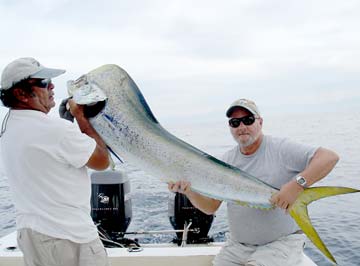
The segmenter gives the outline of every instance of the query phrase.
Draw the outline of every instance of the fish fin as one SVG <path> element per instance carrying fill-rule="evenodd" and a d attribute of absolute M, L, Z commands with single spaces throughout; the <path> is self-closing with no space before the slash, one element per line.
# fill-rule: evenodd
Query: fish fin
<path fill-rule="evenodd" d="M 261 210 L 270 210 L 275 208 L 275 206 L 271 204 L 263 204 L 247 202 L 238 200 L 234 200 L 233 202 L 237 204 L 242 206 L 256 209 Z"/>
<path fill-rule="evenodd" d="M 196 188 L 195 186 L 192 186 L 191 189 L 193 191 L 201 194 L 207 197 L 222 201 L 230 202 L 246 207 L 262 210 L 270 210 L 276 208 L 271 204 L 265 204 L 249 202 L 231 198 L 220 196 L 219 195 L 215 196 L 212 194 L 205 191 L 201 189 Z"/>
<path fill-rule="evenodd" d="M 329 259 L 337 265 L 337 262 L 321 239 L 316 231 L 313 226 L 308 215 L 307 205 L 314 201 L 327 197 L 342 194 L 360 192 L 360 190 L 344 187 L 315 187 L 311 188 L 305 189 L 302 193 L 297 199 L 291 208 L 289 212 L 292 217 L 296 222 L 301 229 L 317 248 Z"/>
<path fill-rule="evenodd" d="M 122 163 L 124 163 L 122 159 L 121 160 L 120 156 L 117 155 L 111 148 L 112 147 L 107 146 L 108 149 L 111 153 L 112 154 Z"/>
<path fill-rule="evenodd" d="M 109 155 L 109 159 L 110 163 L 109 166 L 112 171 L 114 171 L 116 166 L 114 161 L 112 157 L 110 156 Z"/>

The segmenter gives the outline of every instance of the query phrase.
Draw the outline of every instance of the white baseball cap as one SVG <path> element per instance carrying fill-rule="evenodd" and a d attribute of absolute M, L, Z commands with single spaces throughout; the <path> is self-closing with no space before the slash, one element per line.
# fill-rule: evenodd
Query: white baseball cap
<path fill-rule="evenodd" d="M 65 70 L 59 69 L 48 68 L 43 66 L 36 60 L 33 58 L 27 57 L 25 58 L 21 58 L 17 59 L 10 63 L 6 66 L 2 73 L 1 80 L 1 86 L 0 90 L 7 90 L 17 83 L 23 80 L 30 78 L 41 78 L 39 79 L 53 78 L 65 73 Z"/>
<path fill-rule="evenodd" d="M 233 111 L 237 108 L 243 108 L 247 110 L 254 115 L 260 117 L 260 113 L 258 108 L 255 103 L 251 100 L 247 99 L 238 99 L 230 105 L 226 112 L 226 116 L 229 117 L 232 115 Z"/>

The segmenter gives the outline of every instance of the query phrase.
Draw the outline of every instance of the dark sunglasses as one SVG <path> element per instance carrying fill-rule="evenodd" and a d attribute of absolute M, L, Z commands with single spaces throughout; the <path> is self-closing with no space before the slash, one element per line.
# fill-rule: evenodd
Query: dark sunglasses
<path fill-rule="evenodd" d="M 31 86 L 36 86 L 42 88 L 48 88 L 52 81 L 51 79 L 38 79 L 34 82 L 30 83 Z"/>
<path fill-rule="evenodd" d="M 255 121 L 256 119 L 254 115 L 250 115 L 240 118 L 232 118 L 228 121 L 230 126 L 234 128 L 236 128 L 240 126 L 241 122 L 245 125 L 248 126 L 252 125 Z"/>

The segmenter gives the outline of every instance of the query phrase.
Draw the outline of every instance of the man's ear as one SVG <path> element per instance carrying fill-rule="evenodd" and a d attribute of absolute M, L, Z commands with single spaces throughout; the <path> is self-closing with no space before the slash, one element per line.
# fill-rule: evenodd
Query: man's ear
<path fill-rule="evenodd" d="M 21 102 L 27 103 L 29 100 L 29 96 L 26 92 L 19 88 L 14 88 L 14 89 L 13 93 L 16 99 Z"/>

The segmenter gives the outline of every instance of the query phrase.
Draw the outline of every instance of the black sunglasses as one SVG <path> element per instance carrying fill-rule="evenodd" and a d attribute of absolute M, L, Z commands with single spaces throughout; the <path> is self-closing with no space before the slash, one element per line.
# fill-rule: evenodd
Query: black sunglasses
<path fill-rule="evenodd" d="M 32 86 L 36 86 L 42 88 L 48 88 L 50 84 L 53 81 L 50 79 L 36 79 L 36 81 L 32 83 L 29 84 Z"/>
<path fill-rule="evenodd" d="M 240 126 L 241 122 L 245 125 L 247 126 L 252 125 L 255 121 L 256 119 L 254 115 L 250 115 L 240 118 L 232 118 L 228 121 L 230 126 L 234 128 L 236 128 Z"/>

